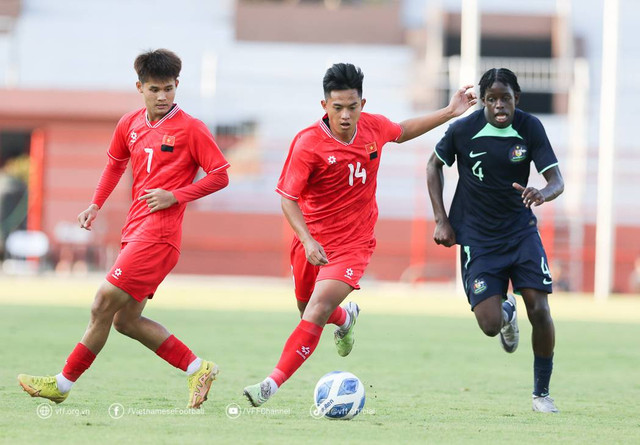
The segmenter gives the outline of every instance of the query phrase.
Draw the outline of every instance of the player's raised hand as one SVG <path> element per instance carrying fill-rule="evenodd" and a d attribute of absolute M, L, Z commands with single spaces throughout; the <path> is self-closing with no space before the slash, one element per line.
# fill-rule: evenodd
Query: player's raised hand
<path fill-rule="evenodd" d="M 477 97 L 473 87 L 470 83 L 469 85 L 465 85 L 458 89 L 452 97 L 449 104 L 450 109 L 454 117 L 458 116 L 462 114 L 477 103 Z"/>
<path fill-rule="evenodd" d="M 329 261 L 323 248 L 315 239 L 311 238 L 303 243 L 305 250 L 306 257 L 308 262 L 315 266 L 320 266 L 328 264 Z"/>
<path fill-rule="evenodd" d="M 537 189 L 533 187 L 524 187 L 516 182 L 511 185 L 522 194 L 521 195 L 525 207 L 529 208 L 533 205 L 538 206 L 545 202 L 545 198 L 543 194 Z"/>
<path fill-rule="evenodd" d="M 455 233 L 452 227 L 448 221 L 443 221 L 445 222 L 437 223 L 434 232 L 433 238 L 436 244 L 445 246 L 446 247 L 450 247 L 456 244 L 456 240 Z"/>
<path fill-rule="evenodd" d="M 91 204 L 89 207 L 78 215 L 78 220 L 80 227 L 86 230 L 91 231 L 92 222 L 96 219 L 99 208 L 96 204 Z"/>
<path fill-rule="evenodd" d="M 178 202 L 172 192 L 157 188 L 155 189 L 145 189 L 146 194 L 139 197 L 138 200 L 146 200 L 147 205 L 149 208 L 151 213 L 168 208 L 169 207 Z"/>

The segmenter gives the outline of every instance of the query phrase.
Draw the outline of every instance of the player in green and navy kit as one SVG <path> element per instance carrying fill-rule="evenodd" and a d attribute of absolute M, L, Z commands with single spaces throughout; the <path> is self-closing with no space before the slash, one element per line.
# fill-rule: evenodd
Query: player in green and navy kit
<path fill-rule="evenodd" d="M 522 296 L 532 328 L 532 344 L 534 355 L 533 411 L 558 412 L 554 402 L 549 396 L 549 383 L 552 370 L 555 334 L 547 299 L 552 290 L 552 280 L 546 255 L 537 228 L 537 221 L 531 209 L 555 198 L 563 192 L 564 185 L 556 157 L 540 121 L 533 116 L 516 108 L 521 91 L 514 73 L 506 68 L 488 70 L 479 81 L 480 95 L 484 108 L 451 124 L 427 164 L 427 181 L 436 223 L 434 238 L 436 243 L 449 247 L 455 244 L 461 244 L 461 265 L 464 288 L 480 328 L 488 336 L 500 335 L 501 344 L 508 353 L 516 350 L 519 338 L 515 297 L 507 293 L 510 279 L 514 290 Z M 451 166 L 457 161 L 459 178 L 448 217 L 443 202 L 443 165 Z M 547 183 L 542 190 L 527 186 L 531 161 Z"/>

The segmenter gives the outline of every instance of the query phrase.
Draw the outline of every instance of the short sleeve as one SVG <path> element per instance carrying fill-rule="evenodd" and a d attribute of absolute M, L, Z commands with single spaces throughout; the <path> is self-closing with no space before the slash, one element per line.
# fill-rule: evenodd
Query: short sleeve
<path fill-rule="evenodd" d="M 314 157 L 305 140 L 308 139 L 298 135 L 292 143 L 275 191 L 283 196 L 292 200 L 298 200 L 307 185 L 308 180 L 313 170 L 313 161 Z"/>
<path fill-rule="evenodd" d="M 558 161 L 552 148 L 543 126 L 541 122 L 535 117 L 531 116 L 529 123 L 530 127 L 529 131 L 529 141 L 532 159 L 538 172 L 542 173 L 552 167 L 558 165 Z"/>
<path fill-rule="evenodd" d="M 107 154 L 111 158 L 116 161 L 123 161 L 129 159 L 131 155 L 126 142 L 128 135 L 129 121 L 128 116 L 123 116 L 118 123 L 114 131 Z"/>
<path fill-rule="evenodd" d="M 200 167 L 208 174 L 223 170 L 229 167 L 230 165 L 217 145 L 211 133 L 204 123 L 197 119 L 193 119 L 190 134 L 190 149 L 193 156 Z"/>
<path fill-rule="evenodd" d="M 401 125 L 388 119 L 387 117 L 381 115 L 377 115 L 379 122 L 379 126 L 380 132 L 383 137 L 385 142 L 394 142 L 398 140 L 403 133 L 403 129 Z"/>
<path fill-rule="evenodd" d="M 450 125 L 442 138 L 436 146 L 435 151 L 436 156 L 446 165 L 449 167 L 451 167 L 455 161 L 455 152 L 454 137 L 455 129 L 454 125 Z"/>

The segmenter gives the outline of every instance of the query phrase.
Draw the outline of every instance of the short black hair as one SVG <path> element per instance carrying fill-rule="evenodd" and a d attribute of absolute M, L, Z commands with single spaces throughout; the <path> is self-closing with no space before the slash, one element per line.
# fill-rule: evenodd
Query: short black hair
<path fill-rule="evenodd" d="M 323 79 L 323 86 L 325 97 L 326 98 L 330 97 L 331 91 L 356 89 L 360 98 L 362 98 L 362 88 L 364 75 L 360 68 L 348 63 L 336 63 L 327 70 Z"/>
<path fill-rule="evenodd" d="M 138 76 L 139 81 L 143 83 L 150 79 L 164 80 L 177 79 L 180 74 L 182 64 L 181 60 L 176 54 L 169 50 L 165 49 L 158 49 L 156 50 L 150 50 L 139 55 L 134 62 L 134 68 Z"/>
<path fill-rule="evenodd" d="M 484 99 L 486 89 L 491 87 L 495 82 L 499 82 L 511 87 L 515 93 L 520 93 L 521 91 L 516 75 L 510 70 L 506 68 L 492 68 L 483 74 L 479 82 L 480 94 L 480 98 Z"/>

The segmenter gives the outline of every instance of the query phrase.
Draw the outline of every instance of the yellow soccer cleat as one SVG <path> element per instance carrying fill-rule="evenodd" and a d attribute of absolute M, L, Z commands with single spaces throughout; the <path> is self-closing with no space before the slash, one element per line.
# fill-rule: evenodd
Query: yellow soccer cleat
<path fill-rule="evenodd" d="M 63 394 L 59 390 L 57 386 L 56 376 L 32 376 L 24 374 L 20 374 L 18 377 L 18 381 L 23 390 L 25 391 L 33 397 L 40 397 L 48 399 L 58 404 L 64 401 L 68 397 L 69 392 Z"/>
<path fill-rule="evenodd" d="M 207 395 L 213 380 L 215 380 L 219 370 L 215 363 L 203 360 L 200 368 L 194 373 L 187 377 L 188 381 L 189 395 L 189 400 L 187 408 L 199 409 L 202 403 L 207 400 Z"/>

